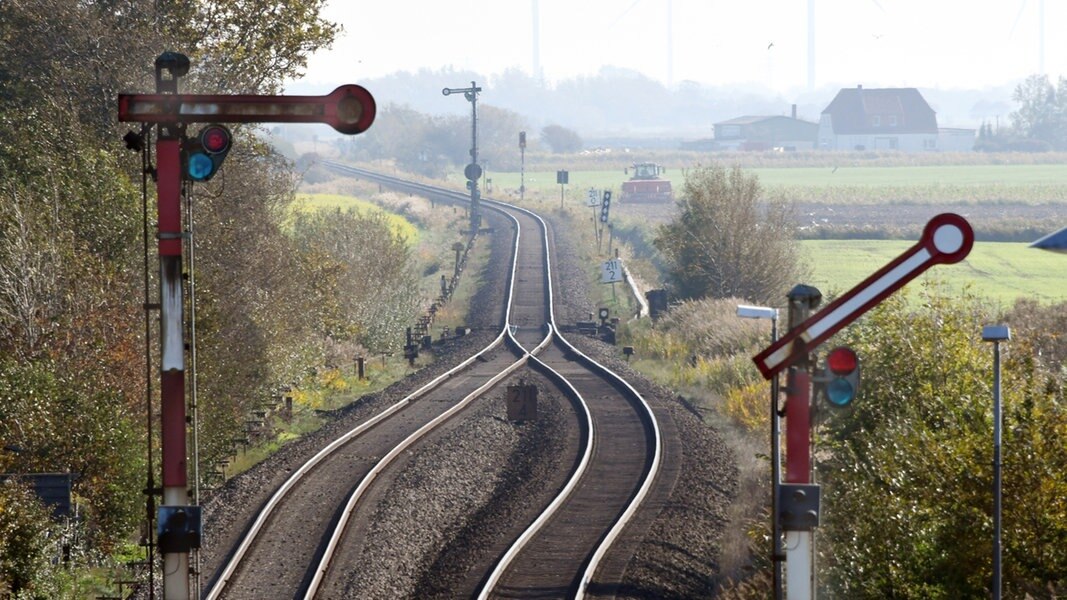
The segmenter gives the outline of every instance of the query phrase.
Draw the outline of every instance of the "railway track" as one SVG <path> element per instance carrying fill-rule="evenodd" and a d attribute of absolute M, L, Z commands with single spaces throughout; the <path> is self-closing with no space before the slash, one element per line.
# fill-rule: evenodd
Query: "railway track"
<path fill-rule="evenodd" d="M 621 378 L 578 351 L 557 330 L 553 307 L 553 276 L 548 227 L 535 213 L 485 198 L 482 205 L 500 227 L 513 232 L 512 253 L 499 332 L 490 344 L 452 369 L 331 442 L 290 476 L 266 503 L 212 575 L 204 598 L 310 598 L 352 595 L 345 587 L 348 574 L 337 557 L 358 547 L 362 525 L 372 518 L 375 502 L 403 468 L 414 449 L 432 443 L 439 431 L 500 383 L 534 369 L 553 384 L 573 405 L 580 441 L 563 482 L 518 536 L 497 539 L 472 576 L 450 594 L 479 598 L 582 597 L 591 587 L 608 592 L 619 582 L 628 557 L 607 561 L 612 545 L 647 494 L 660 464 L 660 433 L 653 413 L 638 393 Z M 466 203 L 464 194 L 332 163 L 334 170 L 403 191 L 429 196 L 446 203 Z M 278 561 L 278 548 L 284 548 L 286 560 Z"/>

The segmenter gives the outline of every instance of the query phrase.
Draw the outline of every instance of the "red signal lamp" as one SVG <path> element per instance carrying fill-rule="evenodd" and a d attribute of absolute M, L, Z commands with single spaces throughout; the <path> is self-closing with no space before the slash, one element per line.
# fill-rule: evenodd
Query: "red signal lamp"
<path fill-rule="evenodd" d="M 831 350 L 827 355 L 825 363 L 829 375 L 824 390 L 826 398 L 835 406 L 842 407 L 849 405 L 858 394 L 860 365 L 857 354 L 850 348 L 844 346 L 840 346 Z"/>
<path fill-rule="evenodd" d="M 227 129 L 219 125 L 211 125 L 203 130 L 199 135 L 203 149 L 209 154 L 218 154 L 227 151 L 231 142 L 231 136 Z"/>

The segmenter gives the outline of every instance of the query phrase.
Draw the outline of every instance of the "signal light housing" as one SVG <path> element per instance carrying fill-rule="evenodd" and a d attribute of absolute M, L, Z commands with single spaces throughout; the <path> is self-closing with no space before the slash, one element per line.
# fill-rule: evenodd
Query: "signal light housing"
<path fill-rule="evenodd" d="M 823 390 L 825 396 L 832 405 L 842 407 L 849 405 L 856 398 L 859 389 L 860 365 L 858 357 L 852 349 L 844 346 L 840 346 L 833 349 L 827 354 L 825 362 L 826 371 Z"/>
<path fill-rule="evenodd" d="M 218 124 L 210 124 L 201 129 L 195 137 L 184 139 L 182 146 L 182 173 L 185 180 L 197 182 L 210 180 L 217 172 L 229 151 L 232 144 L 232 135 L 226 127 Z"/>

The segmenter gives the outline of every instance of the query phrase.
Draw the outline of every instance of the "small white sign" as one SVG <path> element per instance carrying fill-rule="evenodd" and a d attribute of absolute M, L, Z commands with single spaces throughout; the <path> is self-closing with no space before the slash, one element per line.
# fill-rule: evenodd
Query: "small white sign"
<path fill-rule="evenodd" d="M 622 262 L 620 259 L 612 259 L 603 262 L 601 280 L 602 283 L 611 283 L 624 281 L 624 276 Z"/>
<path fill-rule="evenodd" d="M 587 206 L 594 207 L 599 206 L 600 202 L 598 198 L 599 194 L 597 190 L 593 188 L 589 188 L 588 195 Z"/>

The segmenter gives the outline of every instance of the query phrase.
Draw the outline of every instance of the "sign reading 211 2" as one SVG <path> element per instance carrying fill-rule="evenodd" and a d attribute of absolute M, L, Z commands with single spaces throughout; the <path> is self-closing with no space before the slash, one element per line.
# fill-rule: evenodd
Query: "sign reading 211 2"
<path fill-rule="evenodd" d="M 603 262 L 601 280 L 602 283 L 611 283 L 624 281 L 624 276 L 622 262 L 620 259 L 612 259 Z"/>

